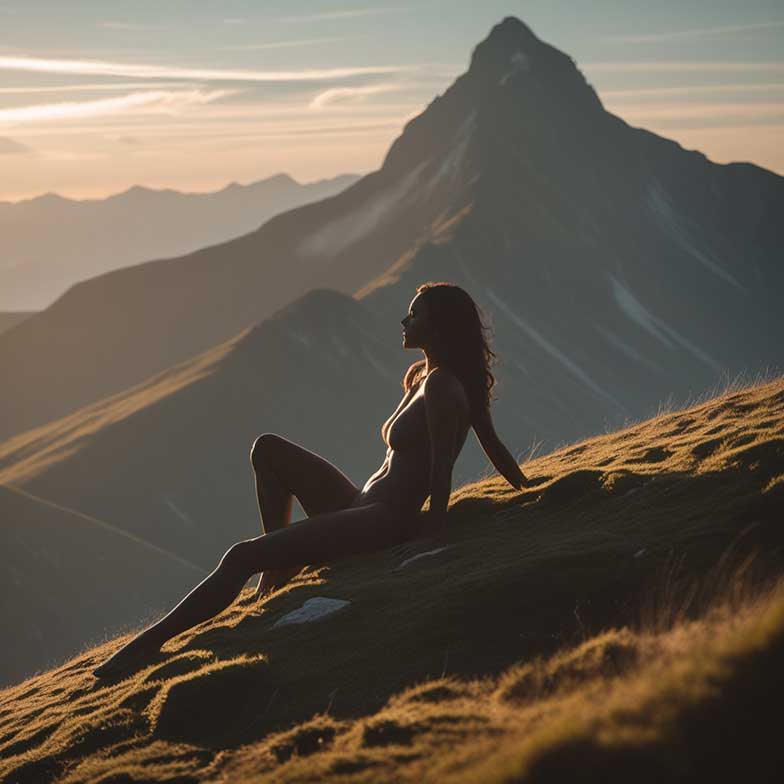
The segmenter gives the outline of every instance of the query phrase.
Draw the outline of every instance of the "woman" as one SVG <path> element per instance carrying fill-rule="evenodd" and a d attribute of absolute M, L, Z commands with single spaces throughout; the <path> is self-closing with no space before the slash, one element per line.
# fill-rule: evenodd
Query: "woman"
<path fill-rule="evenodd" d="M 420 348 L 426 356 L 409 367 L 402 384 L 405 393 L 395 411 L 380 429 L 388 448 L 384 463 L 360 490 L 340 470 L 321 457 L 275 434 L 264 434 L 255 440 L 251 453 L 264 535 L 236 543 L 226 552 L 216 569 L 162 619 L 142 632 L 93 672 L 98 677 L 111 676 L 145 660 L 169 639 L 219 613 L 234 601 L 252 575 L 261 571 L 256 597 L 284 584 L 306 564 L 325 564 L 347 556 L 396 545 L 419 535 L 440 537 L 445 531 L 453 465 L 472 425 L 487 455 L 498 470 L 516 489 L 527 482 L 517 463 L 495 433 L 490 413 L 490 394 L 495 381 L 489 367 L 493 353 L 484 337 L 485 328 L 473 299 L 461 288 L 447 282 L 420 284 L 403 323 L 403 348 Z M 289 526 L 292 499 L 295 494 L 309 518 Z M 430 494 L 430 508 L 421 526 L 419 511 Z"/>

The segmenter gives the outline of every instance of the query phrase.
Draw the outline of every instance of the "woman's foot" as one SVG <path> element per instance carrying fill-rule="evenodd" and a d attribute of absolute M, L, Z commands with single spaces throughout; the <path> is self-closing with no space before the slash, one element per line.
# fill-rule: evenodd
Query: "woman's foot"
<path fill-rule="evenodd" d="M 263 572 L 259 581 L 254 598 L 258 600 L 269 594 L 273 590 L 283 587 L 286 584 L 305 567 L 300 566 L 279 569 L 268 569 Z"/>
<path fill-rule="evenodd" d="M 133 639 L 100 665 L 93 670 L 93 676 L 100 678 L 111 678 L 145 665 L 160 648 L 146 639 L 143 633 Z"/>

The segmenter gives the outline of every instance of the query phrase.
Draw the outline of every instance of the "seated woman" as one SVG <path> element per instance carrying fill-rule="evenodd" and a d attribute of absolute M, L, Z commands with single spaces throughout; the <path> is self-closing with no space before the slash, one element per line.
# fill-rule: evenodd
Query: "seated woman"
<path fill-rule="evenodd" d="M 426 357 L 410 366 L 403 380 L 404 397 L 380 431 L 388 449 L 383 463 L 360 490 L 341 471 L 325 459 L 278 435 L 266 432 L 254 441 L 251 456 L 264 535 L 233 544 L 213 571 L 161 620 L 144 630 L 92 672 L 99 677 L 114 675 L 143 662 L 169 639 L 218 614 L 235 600 L 251 575 L 262 572 L 256 593 L 259 597 L 284 584 L 306 564 L 320 565 L 358 554 L 393 546 L 420 535 L 438 537 L 445 531 L 452 470 L 471 426 L 492 463 L 514 488 L 523 488 L 526 480 L 517 463 L 495 433 L 490 413 L 490 394 L 495 381 L 489 367 L 493 353 L 484 337 L 485 328 L 474 300 L 458 285 L 443 282 L 421 284 L 403 320 L 403 347 L 421 349 Z M 292 500 L 295 494 L 309 518 L 289 526 Z M 429 494 L 431 505 L 422 525 L 420 509 Z"/>

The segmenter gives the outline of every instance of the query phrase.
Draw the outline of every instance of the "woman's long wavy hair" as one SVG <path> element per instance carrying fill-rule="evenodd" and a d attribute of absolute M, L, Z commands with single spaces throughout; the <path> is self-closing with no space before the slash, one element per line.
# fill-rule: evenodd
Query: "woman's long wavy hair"
<path fill-rule="evenodd" d="M 483 321 L 479 308 L 469 294 L 459 286 L 446 282 L 426 282 L 417 287 L 416 291 L 426 301 L 434 330 L 434 350 L 440 361 L 454 373 L 463 385 L 469 399 L 472 422 L 476 415 L 489 409 L 495 378 L 490 368 L 496 356 L 489 346 L 485 333 L 490 330 Z M 402 383 L 406 393 L 425 377 L 426 360 L 422 359 L 412 364 L 408 369 Z"/>

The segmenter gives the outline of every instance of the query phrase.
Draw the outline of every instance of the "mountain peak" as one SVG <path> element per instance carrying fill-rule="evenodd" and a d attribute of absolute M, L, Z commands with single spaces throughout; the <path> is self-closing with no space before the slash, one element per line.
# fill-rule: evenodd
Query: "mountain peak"
<path fill-rule="evenodd" d="M 484 86 L 495 84 L 503 88 L 504 94 L 517 83 L 525 85 L 525 95 L 530 95 L 532 85 L 538 91 L 540 101 L 543 95 L 548 95 L 554 103 L 563 107 L 570 105 L 572 109 L 579 112 L 602 108 L 597 95 L 587 82 L 572 58 L 555 47 L 538 38 L 526 24 L 514 16 L 507 16 L 492 28 L 488 36 L 476 46 L 472 54 L 469 72 L 478 83 Z"/>
<path fill-rule="evenodd" d="M 476 46 L 472 55 L 470 69 L 496 68 L 500 66 L 506 67 L 515 55 L 528 55 L 542 46 L 542 42 L 525 23 L 513 16 L 507 16 L 499 23 L 494 26 L 486 38 Z"/>
<path fill-rule="evenodd" d="M 510 41 L 520 44 L 531 43 L 540 43 L 539 39 L 527 25 L 518 18 L 513 16 L 506 16 L 502 21 L 495 25 L 491 30 L 486 40 L 499 44 Z"/>

